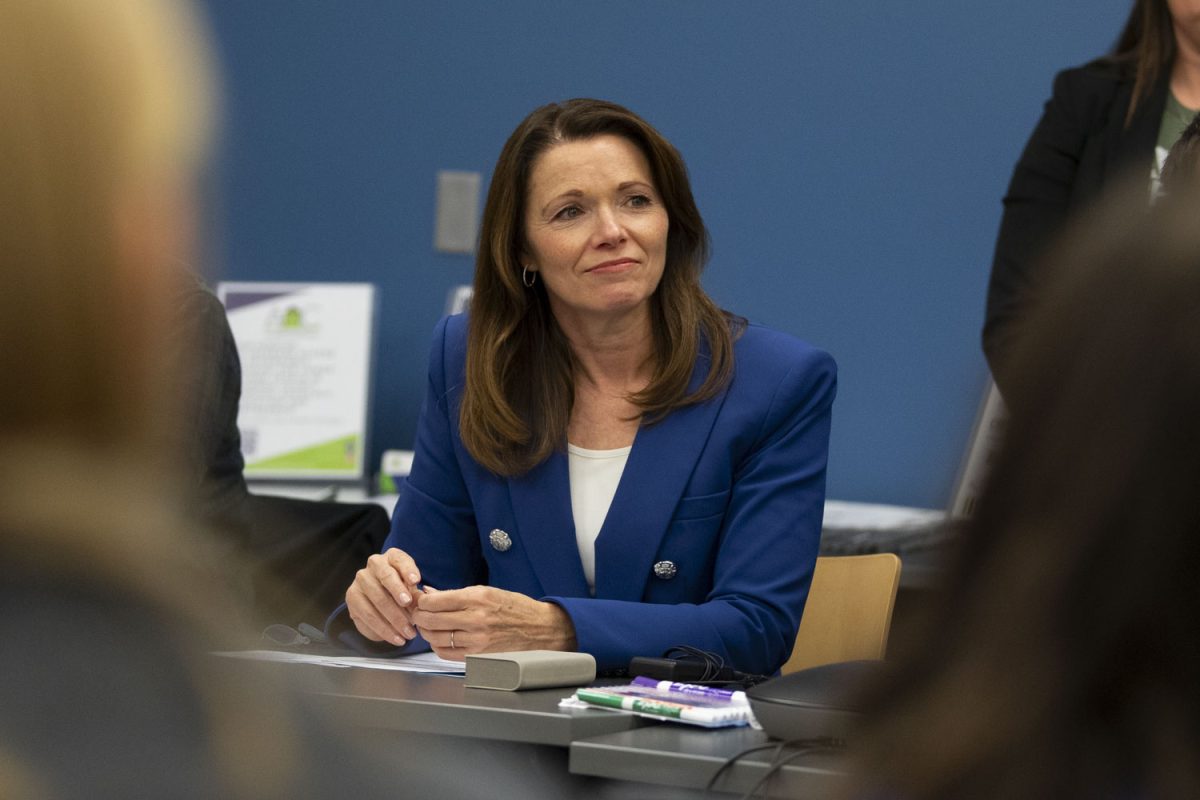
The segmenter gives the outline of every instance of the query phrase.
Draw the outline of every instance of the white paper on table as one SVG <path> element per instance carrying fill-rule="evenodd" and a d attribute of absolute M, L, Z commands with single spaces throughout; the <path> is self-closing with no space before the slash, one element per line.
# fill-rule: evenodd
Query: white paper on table
<path fill-rule="evenodd" d="M 292 663 L 301 663 L 343 668 L 352 667 L 411 672 L 465 675 L 465 662 L 443 659 L 431 652 L 422 653 L 391 658 L 379 658 L 348 656 L 326 656 L 292 652 L 269 650 L 249 650 L 245 651 L 221 651 L 213 654 L 226 657 Z"/>

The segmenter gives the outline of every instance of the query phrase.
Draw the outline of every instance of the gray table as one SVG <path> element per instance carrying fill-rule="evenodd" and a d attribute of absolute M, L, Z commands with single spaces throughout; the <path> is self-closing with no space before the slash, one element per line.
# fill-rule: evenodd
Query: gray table
<path fill-rule="evenodd" d="M 385 731 L 433 734 L 566 747 L 578 739 L 629 730 L 640 725 L 640 718 L 600 711 L 558 709 L 559 700 L 572 694 L 572 688 L 515 692 L 466 688 L 462 677 L 365 669 L 341 669 L 315 668 L 323 673 L 318 682 L 308 681 L 304 688 L 315 695 L 317 702 L 356 725 Z"/>
<path fill-rule="evenodd" d="M 557 703 L 574 692 L 572 688 L 511 692 L 466 688 L 461 677 L 350 668 L 346 669 L 265 662 L 238 662 L 235 668 L 260 670 L 293 682 L 320 707 L 354 728 L 365 729 L 389 752 L 429 774 L 447 777 L 445 797 L 532 798 L 639 798 L 646 800 L 701 797 L 704 785 L 725 760 L 747 747 L 768 742 L 766 735 L 748 728 L 709 730 L 600 710 L 562 710 Z M 793 797 L 829 796 L 838 776 L 839 758 L 826 754 L 808 754 L 787 768 L 772 782 L 772 790 Z M 721 792 L 745 793 L 766 772 L 771 754 L 767 751 L 739 761 L 715 787 Z"/>
<path fill-rule="evenodd" d="M 767 773 L 775 755 L 776 744 L 763 733 L 749 728 L 712 730 L 662 723 L 653 726 L 574 741 L 570 747 L 569 769 L 574 774 L 595 776 L 624 781 L 637 781 L 675 787 L 682 796 L 697 796 L 727 760 L 747 749 L 768 744 L 773 747 L 741 757 L 721 775 L 714 787 L 715 791 L 744 794 L 752 789 Z M 783 758 L 796 755 L 770 779 L 771 796 L 820 798 L 833 795 L 844 782 L 844 759 L 836 753 L 801 753 L 793 748 L 781 751 Z"/>

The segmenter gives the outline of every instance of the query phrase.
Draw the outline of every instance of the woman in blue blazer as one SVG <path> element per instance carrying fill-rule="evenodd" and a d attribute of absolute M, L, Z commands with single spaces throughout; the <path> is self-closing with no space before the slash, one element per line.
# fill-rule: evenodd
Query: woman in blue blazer
<path fill-rule="evenodd" d="M 428 646 L 443 657 L 462 658 L 468 653 L 528 649 L 580 650 L 594 655 L 601 670 L 621 670 L 634 655 L 656 656 L 679 644 L 711 651 L 742 672 L 773 673 L 789 656 L 809 588 L 820 536 L 831 406 L 837 383 L 832 358 L 795 338 L 746 323 L 719 310 L 698 285 L 708 242 L 679 154 L 658 132 L 625 108 L 598 100 L 574 100 L 537 109 L 510 136 L 495 170 L 486 204 L 470 314 L 443 319 L 435 332 L 413 466 L 395 510 L 391 536 L 347 590 L 347 604 L 330 619 L 329 634 L 357 647 L 400 653 Z"/>

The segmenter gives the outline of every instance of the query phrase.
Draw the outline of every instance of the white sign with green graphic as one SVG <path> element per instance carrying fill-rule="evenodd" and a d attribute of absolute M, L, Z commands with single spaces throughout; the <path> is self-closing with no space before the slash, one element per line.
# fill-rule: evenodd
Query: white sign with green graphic
<path fill-rule="evenodd" d="M 360 479 L 364 474 L 375 287 L 369 284 L 331 283 L 260 283 L 228 282 L 218 287 L 236 341 L 242 366 L 242 392 L 238 419 L 247 479 Z"/>

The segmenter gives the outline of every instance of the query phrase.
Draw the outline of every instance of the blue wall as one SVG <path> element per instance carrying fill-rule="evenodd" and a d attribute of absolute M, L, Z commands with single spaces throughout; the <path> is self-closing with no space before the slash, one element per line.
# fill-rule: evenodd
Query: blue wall
<path fill-rule="evenodd" d="M 833 352 L 841 367 L 829 476 L 830 497 L 937 507 L 947 503 L 986 379 L 978 334 L 1002 191 L 1058 69 L 1095 57 L 1111 45 L 1130 4 L 1127 0 L 1011 0 L 1001 3 L 859 0 L 730 3 L 711 0 L 617 0 L 580 4 L 541 2 L 402 2 L 398 0 L 206 0 L 227 82 L 226 135 L 217 164 L 219 197 L 215 273 L 231 280 L 367 280 L 380 286 L 382 316 L 375 391 L 375 449 L 410 446 L 421 396 L 428 338 L 452 285 L 470 281 L 471 258 L 437 253 L 432 247 L 435 174 L 440 168 L 490 171 L 503 140 L 525 113 L 544 102 L 576 96 L 613 98 L 644 115 L 678 146 L 687 160 L 715 249 L 704 283 L 719 304 L 759 322 L 795 333 Z"/>

